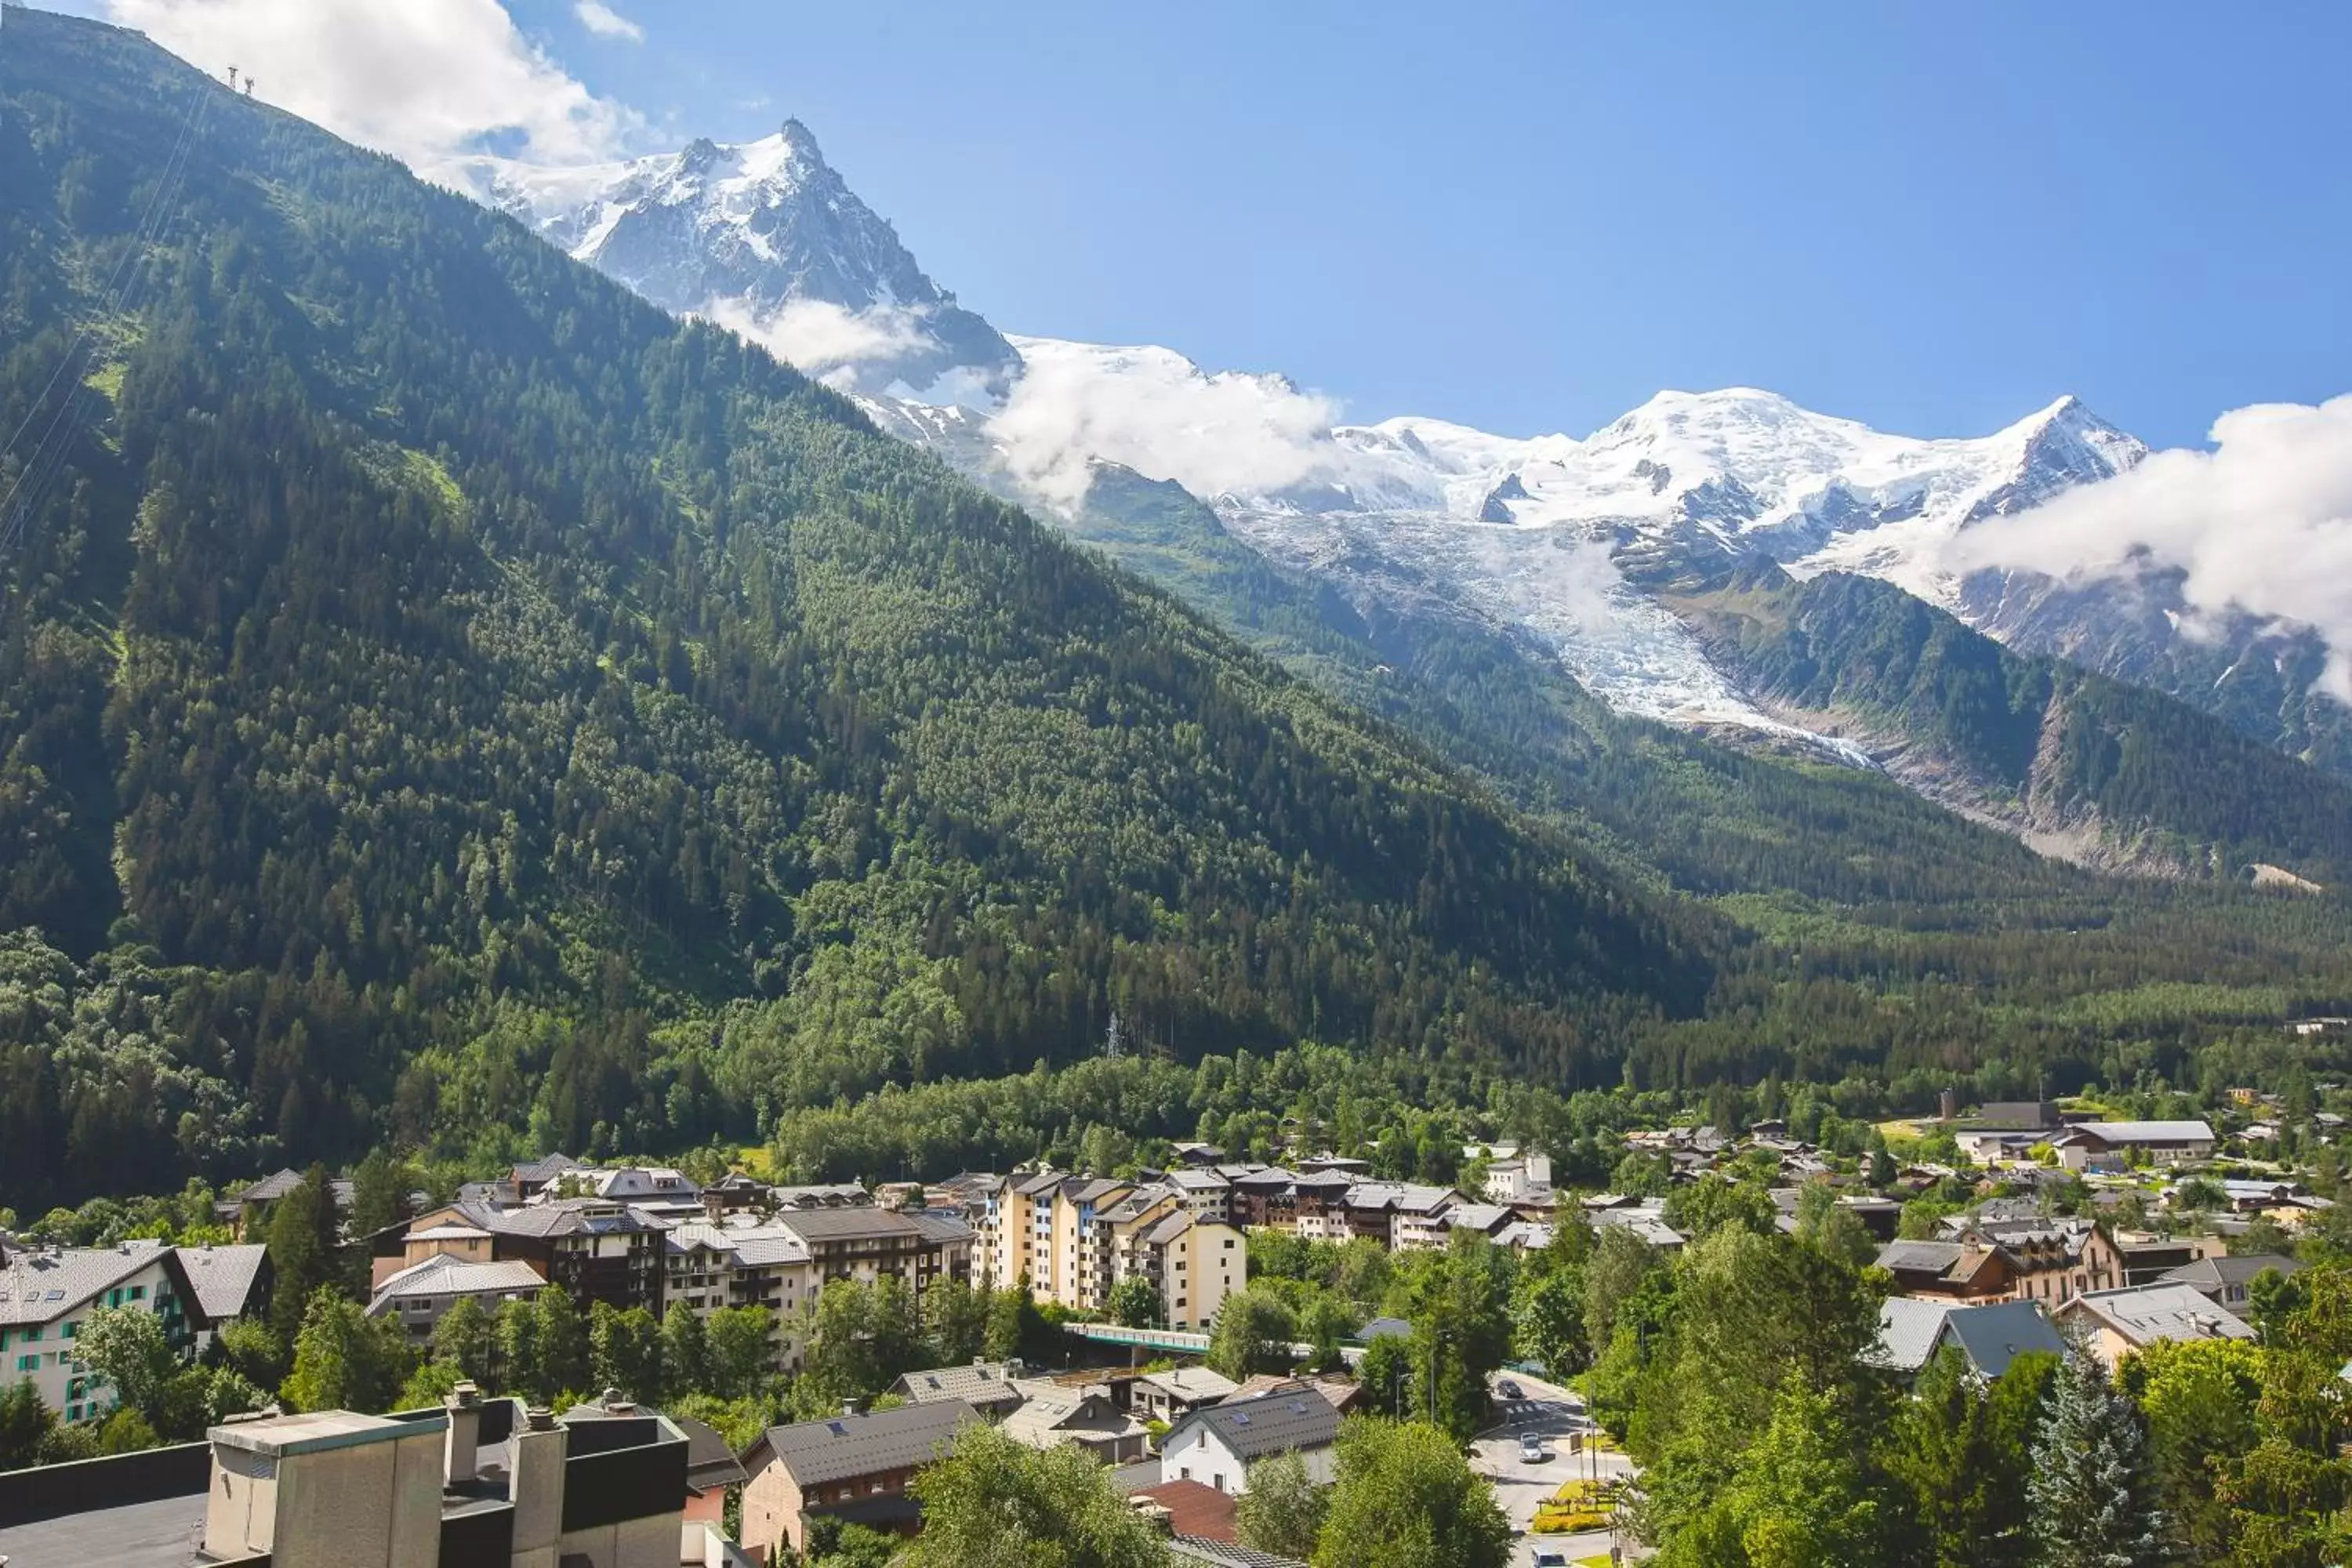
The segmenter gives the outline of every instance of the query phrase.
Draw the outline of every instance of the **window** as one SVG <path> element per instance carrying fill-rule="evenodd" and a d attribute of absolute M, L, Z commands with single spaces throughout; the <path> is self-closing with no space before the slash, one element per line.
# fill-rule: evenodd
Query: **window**
<path fill-rule="evenodd" d="M 1190 1467 L 1180 1467 L 1180 1479 L 1191 1480 L 1192 1475 Z"/>
<path fill-rule="evenodd" d="M 78 1422 L 81 1419 L 82 1406 L 78 1404 L 69 1404 L 67 1410 L 67 1421 L 71 1422 Z"/>
<path fill-rule="evenodd" d="M 39 1353 L 19 1355 L 16 1365 L 19 1373 L 31 1373 L 37 1371 L 40 1362 Z"/>
<path fill-rule="evenodd" d="M 69 1340 L 77 1337 L 78 1328 L 78 1321 L 68 1321 L 63 1326 L 62 1331 L 63 1337 Z"/>
<path fill-rule="evenodd" d="M 29 1343 L 39 1341 L 43 1334 L 43 1329 L 37 1325 L 22 1331 L 20 1342 Z"/>

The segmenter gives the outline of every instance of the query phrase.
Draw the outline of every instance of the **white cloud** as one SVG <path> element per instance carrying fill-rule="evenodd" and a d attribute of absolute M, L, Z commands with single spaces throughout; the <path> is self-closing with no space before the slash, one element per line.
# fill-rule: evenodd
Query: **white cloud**
<path fill-rule="evenodd" d="M 920 314 L 908 307 L 879 306 L 858 311 L 820 300 L 793 300 L 778 310 L 761 317 L 736 300 L 720 300 L 704 312 L 711 321 L 759 343 L 804 373 L 818 379 L 872 362 L 883 361 L 923 347 L 926 341 Z"/>
<path fill-rule="evenodd" d="M 2211 427 L 2212 450 L 2176 449 L 2158 452 L 2112 479 L 2068 492 L 2037 510 L 1983 522 L 1955 542 L 1952 563 L 1960 570 L 1996 566 L 2036 570 L 2072 582 L 2137 579 L 2151 567 L 2179 570 L 2190 611 L 2216 624 L 2236 614 L 2311 627 L 2327 640 L 2332 654 L 2325 680 L 2335 696 L 2352 702 L 2352 395 L 2317 405 L 2257 405 L 2224 414 Z"/>
<path fill-rule="evenodd" d="M 1180 355 L 1163 349 L 1125 349 L 1026 339 L 1016 341 L 1027 366 L 990 429 L 1013 478 L 1055 505 L 1069 510 L 1081 502 L 1091 481 L 1090 458 L 1123 464 L 1154 479 L 1172 479 L 1202 497 L 1283 489 L 1328 472 L 1340 458 L 1330 432 L 1340 410 L 1335 402 L 1276 377 L 1227 373 L 1207 374 Z"/>
<path fill-rule="evenodd" d="M 578 19 L 590 32 L 604 37 L 623 39 L 631 42 L 642 42 L 645 35 L 642 27 L 599 0 L 575 0 L 574 12 Z"/>
<path fill-rule="evenodd" d="M 425 174 L 446 178 L 452 161 L 494 136 L 514 142 L 507 150 L 538 162 L 583 162 L 616 155 L 642 123 L 634 111 L 596 96 L 522 35 L 498 0 L 105 0 L 111 20 L 143 31 L 162 46 L 215 74 L 232 63 L 258 79 L 255 95 L 366 146 L 393 153 Z"/>

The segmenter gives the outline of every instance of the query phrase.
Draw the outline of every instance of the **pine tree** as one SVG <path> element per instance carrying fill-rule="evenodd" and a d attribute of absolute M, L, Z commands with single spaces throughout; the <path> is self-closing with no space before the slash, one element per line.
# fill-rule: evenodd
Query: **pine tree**
<path fill-rule="evenodd" d="M 274 1274 L 271 1322 L 282 1343 L 291 1346 L 314 1293 L 322 1286 L 341 1286 L 339 1269 L 340 1224 L 331 1183 L 324 1164 L 313 1164 L 305 1178 L 280 1199 L 270 1219 L 268 1249 Z"/>
<path fill-rule="evenodd" d="M 710 1392 L 711 1377 L 707 1341 L 701 1316 L 682 1301 L 673 1301 L 663 1319 L 661 1354 L 664 1384 L 671 1395 Z"/>
<path fill-rule="evenodd" d="M 2145 1428 L 2136 1406 L 2112 1386 L 2102 1365 L 2080 1347 L 2070 1353 L 2053 1387 L 2028 1485 L 2034 1533 L 2045 1568 L 2147 1568 L 2165 1561 L 2162 1523 Z"/>

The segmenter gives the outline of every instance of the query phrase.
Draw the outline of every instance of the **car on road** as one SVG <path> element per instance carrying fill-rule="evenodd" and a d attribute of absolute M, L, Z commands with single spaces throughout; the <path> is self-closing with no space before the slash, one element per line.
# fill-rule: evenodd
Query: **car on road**
<path fill-rule="evenodd" d="M 1538 1547 L 1535 1552 L 1531 1568 L 1569 1568 L 1569 1561 L 1562 1550 L 1551 1547 Z"/>
<path fill-rule="evenodd" d="M 1550 1455 L 1541 1437 L 1534 1433 L 1522 1434 L 1520 1441 L 1520 1459 L 1526 1463 L 1539 1463 L 1548 1460 Z"/>
<path fill-rule="evenodd" d="M 1520 1386 L 1510 1379 L 1499 1380 L 1496 1385 L 1497 1394 L 1503 1398 L 1510 1400 L 1517 1400 L 1523 1397 Z"/>

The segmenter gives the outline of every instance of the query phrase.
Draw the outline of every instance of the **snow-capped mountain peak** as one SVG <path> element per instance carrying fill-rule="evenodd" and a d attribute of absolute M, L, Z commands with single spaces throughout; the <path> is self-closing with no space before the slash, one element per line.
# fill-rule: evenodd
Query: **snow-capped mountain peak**
<path fill-rule="evenodd" d="M 939 394 L 947 401 L 998 391 L 1019 360 L 1003 338 L 926 275 L 888 223 L 866 205 L 825 160 L 814 135 L 795 119 L 767 137 L 734 145 L 699 139 L 677 152 L 604 164 L 546 168 L 484 157 L 465 169 L 481 199 L 516 216 L 577 258 L 589 262 L 667 310 L 710 318 L 759 339 L 813 374 L 870 393 Z"/>

